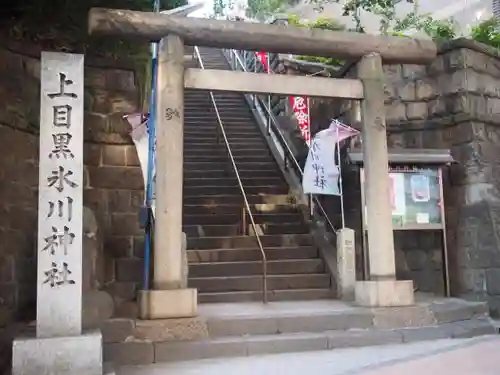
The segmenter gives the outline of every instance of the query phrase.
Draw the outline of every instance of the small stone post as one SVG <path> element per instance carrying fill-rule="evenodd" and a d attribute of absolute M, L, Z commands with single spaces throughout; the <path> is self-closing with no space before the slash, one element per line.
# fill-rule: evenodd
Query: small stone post
<path fill-rule="evenodd" d="M 349 228 L 342 228 L 337 233 L 337 298 L 344 300 L 353 300 L 356 280 L 355 253 L 355 239 L 354 230 Z"/>
<path fill-rule="evenodd" d="M 369 280 L 357 282 L 355 290 L 356 302 L 364 306 L 399 306 L 410 305 L 414 303 L 413 285 L 412 281 L 396 281 L 395 272 L 395 257 L 389 189 L 389 171 L 384 101 L 384 89 L 383 70 L 381 56 L 376 53 L 370 53 L 362 58 L 357 65 L 358 78 L 362 80 L 364 88 L 364 98 L 361 102 L 361 110 L 363 149 L 365 176 L 365 187 L 369 265 Z"/>
<path fill-rule="evenodd" d="M 84 56 L 64 53 L 42 52 L 41 65 L 40 145 L 39 168 L 39 178 L 37 278 L 37 322 L 36 337 L 24 337 L 13 340 L 12 375 L 66 375 L 75 374 L 102 375 L 102 337 L 100 332 L 89 332 L 82 335 L 82 314 L 83 262 L 82 258 L 83 220 L 83 150 Z"/>
<path fill-rule="evenodd" d="M 183 186 L 183 144 L 184 110 L 184 41 L 176 35 L 170 34 L 161 40 L 159 48 L 157 99 L 157 138 L 156 159 L 157 163 L 156 192 L 156 206 L 155 221 L 153 290 L 141 291 L 139 295 L 140 316 L 144 319 L 156 319 L 190 317 L 195 316 L 197 308 L 197 289 L 186 289 L 185 254 L 185 244 L 182 228 Z"/>

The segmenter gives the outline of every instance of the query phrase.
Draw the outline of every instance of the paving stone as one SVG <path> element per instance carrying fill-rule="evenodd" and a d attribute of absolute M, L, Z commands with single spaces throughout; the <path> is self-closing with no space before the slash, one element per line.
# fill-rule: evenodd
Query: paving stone
<path fill-rule="evenodd" d="M 487 307 L 485 303 L 477 303 L 462 301 L 446 301 L 442 303 L 431 303 L 430 308 L 438 324 L 439 323 L 446 323 L 465 320 L 469 319 L 476 315 L 487 315 Z"/>
<path fill-rule="evenodd" d="M 225 336 L 239 336 L 251 334 L 252 335 L 278 334 L 278 321 L 274 318 L 236 318 L 234 319 L 210 319 L 208 322 L 208 330 L 210 338 L 215 338 Z"/>
<path fill-rule="evenodd" d="M 129 337 L 133 335 L 133 331 L 135 326 L 134 320 L 130 319 L 110 319 L 101 324 L 101 330 L 103 337 L 103 341 L 106 343 L 114 343 L 123 342 Z"/>
<path fill-rule="evenodd" d="M 331 330 L 344 330 L 354 328 L 368 328 L 373 326 L 373 314 L 368 311 L 355 311 L 351 312 L 346 312 L 335 314 L 312 315 L 300 317 L 283 317 L 278 319 L 278 328 L 280 333 L 307 332 L 321 332 Z"/>
<path fill-rule="evenodd" d="M 134 335 L 137 339 L 147 339 L 154 342 L 173 341 L 186 341 L 208 339 L 208 332 L 206 320 L 200 317 L 193 318 L 172 319 L 152 320 L 137 320 Z"/>
<path fill-rule="evenodd" d="M 489 319 L 475 319 L 456 323 L 459 325 L 463 328 L 463 331 L 458 331 L 452 336 L 455 338 L 469 338 L 477 336 L 493 334 L 498 334 L 497 330 L 493 324 Z"/>
<path fill-rule="evenodd" d="M 435 319 L 427 305 L 417 305 L 416 306 L 385 308 L 381 308 L 373 309 L 374 315 L 374 327 L 381 329 L 385 329 L 409 327 L 418 327 L 431 326 L 435 324 Z"/>
<path fill-rule="evenodd" d="M 217 340 L 192 342 L 158 342 L 154 344 L 154 350 L 155 362 L 161 362 L 180 361 L 221 357 L 234 357 L 247 355 L 246 343 L 242 340 L 236 340 L 221 339 Z"/>
<path fill-rule="evenodd" d="M 326 335 L 322 334 L 288 334 L 284 335 L 274 335 L 249 338 L 246 340 L 247 348 L 247 354 L 249 355 L 300 352 L 316 350 L 326 350 L 328 347 L 328 339 Z"/>
<path fill-rule="evenodd" d="M 378 330 L 371 329 L 367 330 L 353 330 L 333 332 L 327 332 L 328 342 L 328 348 L 330 349 L 352 347 L 356 347 L 391 344 L 402 342 L 402 334 L 396 330 Z"/>
<path fill-rule="evenodd" d="M 441 339 L 452 337 L 453 333 L 453 327 L 447 325 L 445 326 L 436 326 L 428 327 L 410 328 L 397 330 L 402 334 L 403 338 L 403 342 L 410 342 Z"/>
<path fill-rule="evenodd" d="M 155 356 L 155 352 L 153 344 L 145 341 L 141 342 L 137 341 L 138 342 L 110 343 L 104 344 L 103 356 L 105 361 L 107 361 L 122 365 L 135 365 L 150 364 L 154 362 Z"/>

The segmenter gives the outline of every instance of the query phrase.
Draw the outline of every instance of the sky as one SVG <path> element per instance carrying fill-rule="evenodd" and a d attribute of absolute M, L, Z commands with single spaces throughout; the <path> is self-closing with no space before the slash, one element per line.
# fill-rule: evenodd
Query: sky
<path fill-rule="evenodd" d="M 213 5 L 213 0 L 189 0 L 188 4 L 192 4 L 203 3 L 203 7 L 200 9 L 190 14 L 191 17 L 202 17 L 206 14 L 210 13 L 212 11 Z"/>

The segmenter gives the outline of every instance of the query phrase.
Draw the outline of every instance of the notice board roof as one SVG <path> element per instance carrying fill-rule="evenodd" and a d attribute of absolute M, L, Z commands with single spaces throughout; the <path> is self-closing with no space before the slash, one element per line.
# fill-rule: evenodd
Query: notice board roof
<path fill-rule="evenodd" d="M 446 149 L 388 149 L 389 157 L 389 163 L 394 164 L 412 164 L 435 165 L 442 165 L 456 162 L 455 161 L 451 154 L 450 150 Z M 353 164 L 363 164 L 363 153 L 361 149 L 352 149 L 348 151 L 349 161 Z"/>

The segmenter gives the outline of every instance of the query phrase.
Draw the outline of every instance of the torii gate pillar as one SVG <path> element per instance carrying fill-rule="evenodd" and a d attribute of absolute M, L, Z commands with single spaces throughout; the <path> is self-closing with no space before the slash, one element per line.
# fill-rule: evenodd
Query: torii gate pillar
<path fill-rule="evenodd" d="M 157 166 L 156 189 L 156 207 L 154 244 L 153 289 L 139 292 L 140 315 L 142 319 L 158 319 L 192 317 L 197 314 L 197 289 L 187 289 L 187 274 L 186 243 L 182 228 L 183 190 L 183 138 L 184 116 L 184 42 L 178 35 L 169 34 L 160 41 L 158 62 L 156 115 L 157 121 L 157 139 L 156 154 Z"/>
<path fill-rule="evenodd" d="M 358 78 L 363 82 L 364 98 L 361 102 L 361 110 L 363 149 L 363 155 L 365 170 L 365 191 L 368 229 L 369 273 L 369 280 L 357 282 L 355 286 L 355 297 L 357 304 L 364 306 L 380 307 L 385 306 L 405 306 L 414 304 L 413 282 L 411 280 L 397 281 L 395 275 L 395 257 L 389 187 L 389 170 L 384 101 L 384 88 L 382 60 L 379 53 L 370 53 L 362 58 L 357 65 Z"/>

